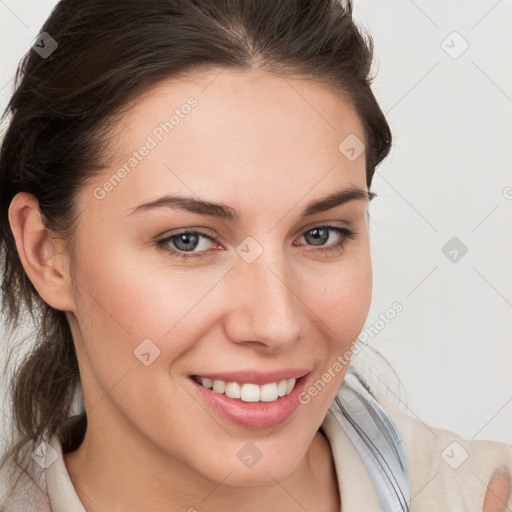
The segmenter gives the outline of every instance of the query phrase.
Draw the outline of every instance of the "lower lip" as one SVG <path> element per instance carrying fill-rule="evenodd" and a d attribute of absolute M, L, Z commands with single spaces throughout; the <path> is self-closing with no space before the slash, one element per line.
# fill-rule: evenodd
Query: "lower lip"
<path fill-rule="evenodd" d="M 299 395 L 306 384 L 310 374 L 307 374 L 297 380 L 293 390 L 287 395 L 272 402 L 245 402 L 239 399 L 230 398 L 223 394 L 220 394 L 206 388 L 190 377 L 189 379 L 202 400 L 206 402 L 207 406 L 226 419 L 234 423 L 247 428 L 256 429 L 261 429 L 273 427 L 285 421 L 299 406 Z"/>

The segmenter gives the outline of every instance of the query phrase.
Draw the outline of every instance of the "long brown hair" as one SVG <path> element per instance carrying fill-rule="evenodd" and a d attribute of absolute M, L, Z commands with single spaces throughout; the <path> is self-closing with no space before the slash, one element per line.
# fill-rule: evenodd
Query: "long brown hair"
<path fill-rule="evenodd" d="M 10 459 L 26 473 L 28 455 L 50 433 L 58 433 L 69 414 L 75 389 L 80 380 L 76 355 L 66 313 L 52 308 L 42 300 L 23 269 L 8 219 L 8 208 L 14 196 L 23 191 L 34 195 L 47 228 L 65 241 L 72 255 L 78 217 L 74 199 L 83 184 L 106 168 L 110 128 L 115 125 L 117 116 L 134 99 L 161 80 L 206 68 L 226 68 L 244 70 L 259 68 L 284 75 L 303 75 L 330 86 L 352 104 L 363 124 L 366 141 L 366 181 L 369 189 L 376 168 L 390 151 L 391 131 L 371 89 L 372 39 L 352 18 L 352 1 L 319 0 L 63 0 L 56 5 L 39 33 L 48 33 L 57 44 L 52 53 L 44 56 L 32 49 L 22 59 L 16 73 L 15 90 L 3 115 L 3 120 L 10 118 L 5 131 L 0 156 L 1 207 L 0 211 L 2 270 L 2 307 L 9 336 L 25 325 L 26 312 L 34 327 L 32 333 L 17 344 L 33 346 L 16 367 L 8 357 L 13 431 L 13 439 L 1 462 L 0 467 Z"/>

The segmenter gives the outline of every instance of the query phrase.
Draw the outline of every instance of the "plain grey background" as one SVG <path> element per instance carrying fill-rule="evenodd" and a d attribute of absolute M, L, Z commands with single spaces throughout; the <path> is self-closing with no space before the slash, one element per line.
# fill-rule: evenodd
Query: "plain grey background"
<path fill-rule="evenodd" d="M 467 439 L 489 439 L 512 444 L 512 346 L 510 334 L 512 326 L 512 66 L 509 59 L 512 48 L 512 2 L 508 0 L 449 2 L 438 0 L 355 0 L 354 18 L 371 33 L 375 43 L 374 90 L 394 134 L 394 144 L 390 155 L 377 171 L 372 188 L 378 194 L 370 208 L 374 279 L 373 302 L 364 331 L 369 342 L 387 358 L 404 384 L 409 414 L 431 425 L 453 430 Z M 12 78 L 18 61 L 31 46 L 56 1 L 0 0 L 0 45 L 3 57 L 0 72 L 0 106 L 3 110 L 12 89 Z M 402 304 L 403 310 L 389 320 L 393 302 Z M 378 373 L 369 362 L 367 370 L 384 388 Z M 5 398 L 0 400 L 4 422 L 9 420 Z"/>

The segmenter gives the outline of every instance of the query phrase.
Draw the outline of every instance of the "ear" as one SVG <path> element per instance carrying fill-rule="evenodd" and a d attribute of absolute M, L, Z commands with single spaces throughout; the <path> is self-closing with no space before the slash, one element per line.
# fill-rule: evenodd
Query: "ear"
<path fill-rule="evenodd" d="M 12 200 L 9 209 L 9 220 L 20 259 L 26 273 L 42 299 L 53 308 L 64 311 L 74 311 L 74 305 L 71 294 L 71 280 L 62 242 L 52 234 L 44 224 L 39 208 L 37 199 L 31 194 L 24 192 L 19 192 Z"/>

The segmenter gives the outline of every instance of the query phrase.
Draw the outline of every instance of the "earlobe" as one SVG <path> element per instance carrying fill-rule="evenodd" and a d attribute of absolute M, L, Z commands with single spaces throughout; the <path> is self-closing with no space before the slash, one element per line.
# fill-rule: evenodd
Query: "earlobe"
<path fill-rule="evenodd" d="M 31 194 L 24 192 L 19 192 L 12 200 L 9 209 L 9 221 L 15 240 L 18 253 L 25 272 L 43 300 L 55 309 L 66 311 L 73 311 L 74 309 L 71 297 L 71 279 L 66 264 L 61 241 L 57 238 L 46 228 L 41 215 L 37 199 Z"/>

